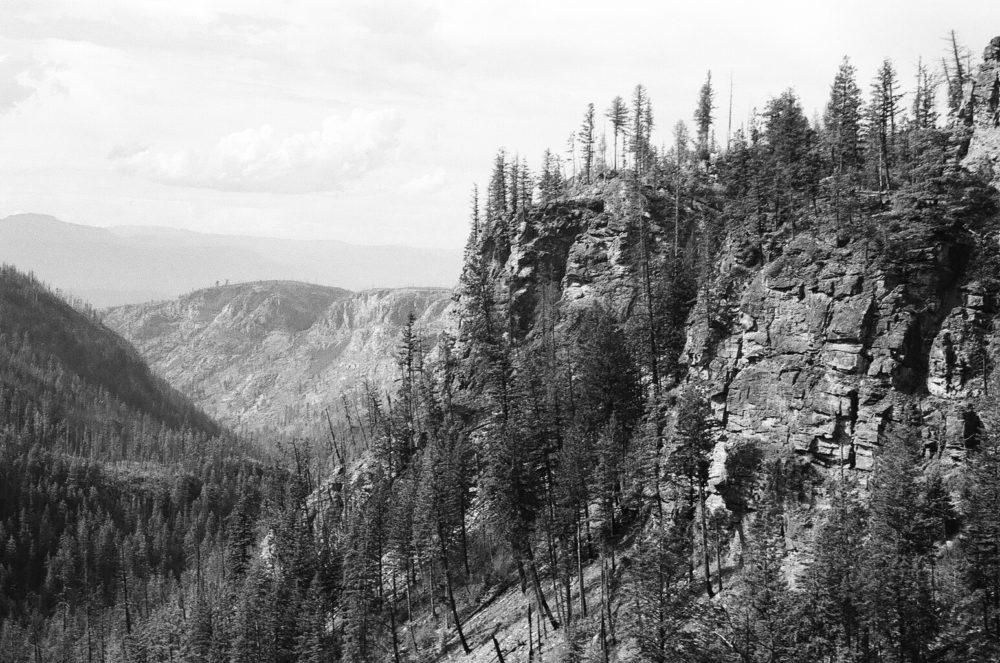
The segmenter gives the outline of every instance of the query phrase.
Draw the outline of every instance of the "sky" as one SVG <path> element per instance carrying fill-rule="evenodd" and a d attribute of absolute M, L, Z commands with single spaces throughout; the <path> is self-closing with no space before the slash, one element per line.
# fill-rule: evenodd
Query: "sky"
<path fill-rule="evenodd" d="M 22 212 L 48 213 L 68 222 L 99 226 L 154 225 L 214 233 L 460 248 L 467 234 L 472 184 L 486 184 L 494 153 L 501 146 L 537 167 L 547 146 L 562 153 L 591 101 L 602 115 L 615 94 L 627 98 L 637 82 L 647 86 L 657 127 L 654 143 L 666 143 L 677 119 L 690 123 L 698 92 L 709 70 L 715 83 L 717 135 L 725 135 L 731 80 L 734 129 L 757 107 L 792 86 L 810 116 L 820 114 L 842 56 L 849 55 L 864 89 L 884 57 L 892 58 L 904 82 L 911 81 L 919 57 L 938 65 L 952 28 L 977 61 L 989 39 L 1000 34 L 1000 3 L 993 0 L 841 0 L 818 3 L 801 0 L 604 1 L 354 0 L 0 0 L 0 217 Z"/>

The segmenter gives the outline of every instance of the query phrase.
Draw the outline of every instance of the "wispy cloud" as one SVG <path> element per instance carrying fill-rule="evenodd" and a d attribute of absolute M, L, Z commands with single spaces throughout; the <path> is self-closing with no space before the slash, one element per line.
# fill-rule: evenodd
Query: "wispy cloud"
<path fill-rule="evenodd" d="M 439 191 L 446 186 L 448 182 L 446 173 L 443 169 L 439 168 L 431 172 L 426 173 L 410 180 L 401 186 L 405 193 L 416 195 L 423 195 L 435 193 Z"/>
<path fill-rule="evenodd" d="M 8 55 L 0 57 L 0 113 L 4 113 L 35 96 L 45 86 L 49 86 L 56 90 L 63 89 L 53 75 L 52 67 L 29 55 Z"/>
<path fill-rule="evenodd" d="M 357 110 L 344 117 L 332 117 L 325 120 L 319 130 L 280 136 L 268 125 L 223 136 L 213 146 L 191 149 L 175 149 L 150 146 L 116 148 L 109 156 L 119 171 L 165 184 L 230 191 L 282 193 L 304 193 L 338 191 L 387 162 L 395 152 L 403 119 L 393 110 L 364 111 Z"/>

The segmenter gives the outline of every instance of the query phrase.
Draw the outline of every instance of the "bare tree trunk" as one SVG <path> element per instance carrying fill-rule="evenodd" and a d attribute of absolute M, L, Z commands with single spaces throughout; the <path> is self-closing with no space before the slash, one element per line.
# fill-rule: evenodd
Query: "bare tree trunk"
<path fill-rule="evenodd" d="M 582 617 L 587 618 L 587 610 L 586 593 L 582 561 L 582 552 L 581 529 L 579 521 L 579 513 L 577 517 L 576 538 L 576 553 L 577 569 L 579 585 L 579 598 Z"/>
<path fill-rule="evenodd" d="M 469 655 L 472 651 L 467 642 L 463 632 L 460 619 L 458 614 L 451 580 L 450 576 L 448 559 L 443 530 L 439 520 L 438 529 L 442 561 L 448 598 L 455 625 L 456 630 L 465 653 Z"/>
<path fill-rule="evenodd" d="M 498 659 L 498 663 L 506 663 L 501 649 L 499 643 L 496 638 L 495 634 L 491 637 Z"/>
<path fill-rule="evenodd" d="M 529 649 L 528 654 L 528 661 L 531 662 L 534 658 L 534 646 L 531 602 L 529 601 L 526 605 L 527 611 L 528 639 L 528 645 Z"/>
<path fill-rule="evenodd" d="M 395 663 L 401 663 L 397 631 L 396 616 L 396 607 L 397 591 L 396 572 L 394 567 L 392 574 L 392 599 L 388 604 L 394 659 Z"/>
<path fill-rule="evenodd" d="M 603 663 L 609 663 L 609 647 L 607 631 L 606 617 L 607 613 L 605 605 L 606 603 L 606 575 L 605 562 L 602 555 L 601 562 L 601 620 L 600 637 L 602 649 Z"/>
<path fill-rule="evenodd" d="M 539 609 L 549 621 L 553 628 L 557 630 L 560 626 L 559 621 L 555 619 L 545 599 L 531 547 L 530 542 L 526 542 L 525 549 L 530 577 L 530 581 L 533 587 L 536 599 Z"/>

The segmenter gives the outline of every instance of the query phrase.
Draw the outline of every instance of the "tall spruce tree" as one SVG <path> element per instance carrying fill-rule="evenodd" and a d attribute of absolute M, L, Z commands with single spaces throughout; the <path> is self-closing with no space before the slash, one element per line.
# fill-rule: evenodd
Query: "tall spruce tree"
<path fill-rule="evenodd" d="M 613 166 L 616 171 L 618 168 L 618 155 L 619 135 L 623 138 L 622 145 L 624 141 L 628 119 L 628 109 L 622 97 L 617 95 L 612 101 L 610 106 L 606 112 L 606 117 L 611 122 L 613 137 Z"/>
<path fill-rule="evenodd" d="M 699 92 L 698 102 L 694 115 L 696 130 L 697 159 L 701 162 L 703 169 L 708 170 L 711 157 L 710 133 L 713 121 L 714 101 L 714 92 L 712 87 L 711 72 L 707 73 L 706 79 Z"/>
<path fill-rule="evenodd" d="M 589 103 L 585 112 L 581 127 L 577 134 L 580 143 L 584 181 L 589 184 L 592 180 L 592 174 L 594 162 L 595 120 L 595 108 L 593 103 Z"/>

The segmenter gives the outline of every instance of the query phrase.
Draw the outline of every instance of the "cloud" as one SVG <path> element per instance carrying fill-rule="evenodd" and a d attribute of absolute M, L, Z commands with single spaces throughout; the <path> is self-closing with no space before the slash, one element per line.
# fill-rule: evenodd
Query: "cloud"
<path fill-rule="evenodd" d="M 405 193 L 417 195 L 423 195 L 435 193 L 443 188 L 448 183 L 445 171 L 441 167 L 432 172 L 426 173 L 407 182 L 401 187 Z"/>
<path fill-rule="evenodd" d="M 397 112 L 390 110 L 367 111 L 355 110 L 345 117 L 328 117 L 317 131 L 280 136 L 268 125 L 224 136 L 210 147 L 199 149 L 173 149 L 148 146 L 114 148 L 109 157 L 119 171 L 169 185 L 242 192 L 309 193 L 342 190 L 349 183 L 359 179 L 388 161 L 396 150 L 402 120 Z"/>
<path fill-rule="evenodd" d="M 348 13 L 373 33 L 392 35 L 423 35 L 429 33 L 440 18 L 440 12 L 435 8 L 410 1 L 402 2 L 395 0 L 366 0 L 348 7 Z"/>
<path fill-rule="evenodd" d="M 0 58 L 0 114 L 7 112 L 23 102 L 36 96 L 41 89 L 47 86 L 57 91 L 64 91 L 59 83 L 54 77 L 51 65 L 43 63 L 28 55 L 10 55 Z"/>

